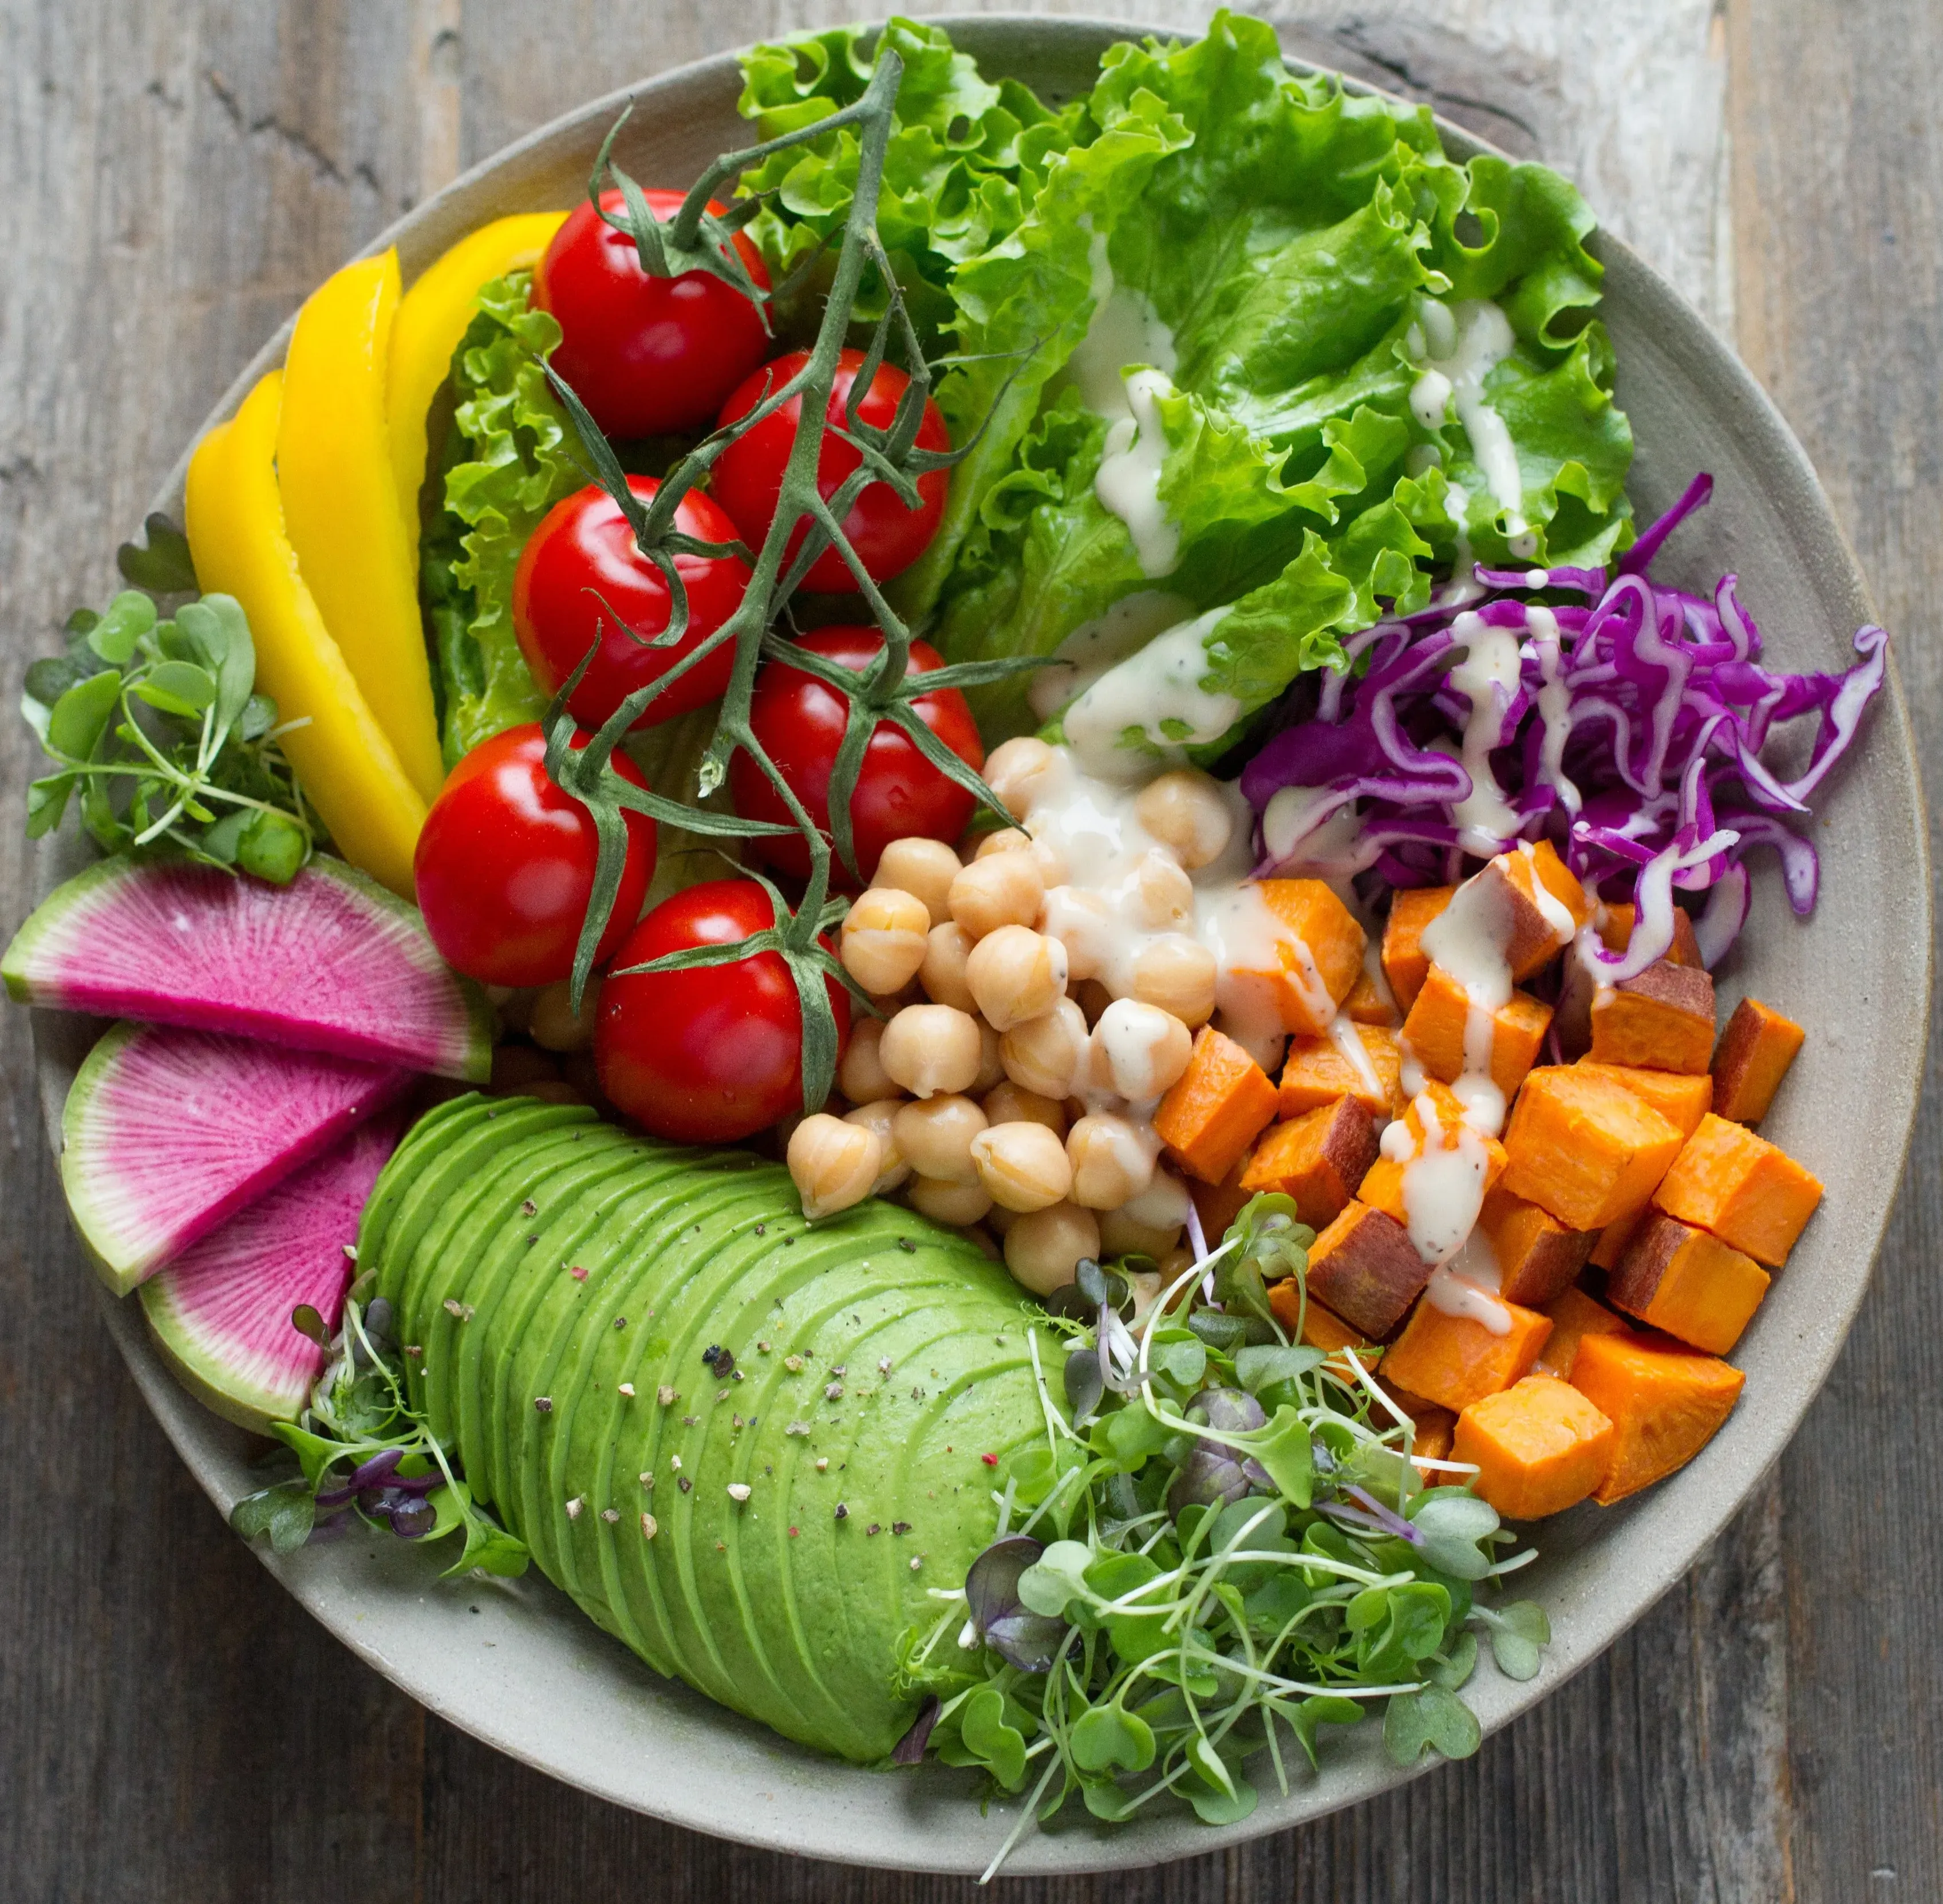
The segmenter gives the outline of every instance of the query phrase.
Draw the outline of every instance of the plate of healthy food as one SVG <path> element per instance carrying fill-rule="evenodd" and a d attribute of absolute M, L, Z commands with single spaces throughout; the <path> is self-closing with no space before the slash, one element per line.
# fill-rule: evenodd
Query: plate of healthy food
<path fill-rule="evenodd" d="M 1224 14 L 1198 39 L 1015 17 L 833 32 L 701 63 L 573 113 L 459 182 L 319 287 L 219 407 L 120 567 L 128 585 L 28 671 L 24 708 L 50 758 L 27 797 L 44 892 L 4 957 L 9 995 L 34 1008 L 47 1116 L 72 1217 L 137 1381 L 198 1479 L 284 1584 L 361 1656 L 453 1722 L 585 1789 L 690 1826 L 810 1855 L 979 1874 L 1145 1864 L 1302 1821 L 1460 1755 L 1595 1655 L 1682 1574 L 1780 1451 L 1837 1355 L 1880 1245 L 1914 1114 L 1929 976 L 1921 800 L 1890 649 L 1802 454 L 1745 371 L 1553 172 L 1484 150 L 1420 109 L 1286 62 L 1266 25 Z"/>

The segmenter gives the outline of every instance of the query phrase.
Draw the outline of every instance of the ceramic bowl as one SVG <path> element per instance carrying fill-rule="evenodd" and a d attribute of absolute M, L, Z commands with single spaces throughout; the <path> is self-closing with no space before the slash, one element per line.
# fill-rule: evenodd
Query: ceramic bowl
<path fill-rule="evenodd" d="M 1929 981 L 1930 902 L 1921 793 L 1902 694 L 1892 668 L 1888 689 L 1816 824 L 1825 874 L 1819 910 L 1805 925 L 1789 915 L 1773 868 L 1762 868 L 1741 952 L 1720 973 L 1724 1012 L 1747 989 L 1805 1024 L 1809 1040 L 1764 1132 L 1822 1176 L 1827 1199 L 1739 1347 L 1745 1397 L 1712 1444 L 1678 1476 L 1615 1510 L 1585 1506 L 1547 1523 L 1521 1589 L 1549 1608 L 1554 1638 L 1538 1678 L 1516 1684 L 1483 1665 L 1467 1694 L 1488 1733 L 1535 1704 L 1604 1649 L 1687 1570 L 1776 1459 L 1830 1370 L 1862 1296 L 1885 1229 L 1917 1106 Z M 1003 1804 L 981 1816 L 967 1773 L 876 1774 L 814 1755 L 652 1673 L 545 1583 L 435 1584 L 437 1559 L 387 1539 L 354 1537 L 263 1562 L 347 1646 L 434 1712 L 504 1751 L 591 1793 L 685 1826 L 786 1852 L 877 1866 L 975 1874 L 984 1869 L 1017 1816 Z M 1864 584 L 1802 450 L 1753 379 L 1698 315 L 1623 245 L 1604 237 L 1605 309 L 1638 447 L 1631 489 L 1641 521 L 1659 513 L 1700 468 L 1716 477 L 1713 504 L 1671 543 L 1659 573 L 1706 588 L 1722 568 L 1734 570 L 1781 666 L 1840 668 L 1857 625 L 1872 619 Z M 1146 1866 L 1291 1827 L 1399 1783 L 1373 1723 L 1331 1741 L 1320 1774 L 1300 1773 L 1240 1826 L 1214 1829 L 1165 1807 L 1115 1829 L 1080 1817 L 1024 1838 L 1007 1868 L 1020 1875 Z M 578 202 L 599 143 L 629 93 L 618 92 L 557 120 L 459 180 L 372 242 L 398 246 L 407 281 L 456 239 L 496 216 Z M 637 104 L 618 155 L 637 178 L 686 184 L 719 152 L 747 142 L 735 57 L 723 54 L 629 89 Z M 206 1411 L 175 1384 L 147 1339 L 138 1305 L 103 1295 L 108 1323 L 146 1400 L 199 1482 L 223 1511 L 254 1485 L 247 1466 L 261 1445 Z M 1086 88 L 1103 47 L 1136 31 L 1103 21 L 990 16 L 947 21 L 959 47 L 1056 99 Z M 51 1141 L 69 1079 L 98 1027 L 43 1013 L 37 1024 L 40 1089 Z M 247 369 L 208 421 L 225 418 L 261 371 L 281 360 L 287 326 Z M 73 843 L 48 850 L 39 870 L 49 886 L 85 857 Z M 1446 147 L 1468 157 L 1479 142 L 1444 124 Z M 155 505 L 180 514 L 181 467 Z M 189 1658 L 156 1669 L 192 1673 Z"/>

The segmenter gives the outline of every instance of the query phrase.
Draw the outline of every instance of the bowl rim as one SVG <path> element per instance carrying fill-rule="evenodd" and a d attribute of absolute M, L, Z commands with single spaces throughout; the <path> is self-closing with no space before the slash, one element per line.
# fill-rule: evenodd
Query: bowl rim
<path fill-rule="evenodd" d="M 1566 1645 L 1555 1643 L 1536 1680 L 1494 1685 L 1479 1715 L 1487 1736 L 1527 1711 L 1604 1651 L 1688 1571 L 1765 1476 L 1825 1383 L 1874 1273 L 1896 1199 L 1892 1187 L 1867 1219 L 1865 1267 L 1844 1285 L 1840 1308 L 1829 1310 L 1809 1382 L 1764 1405 L 1754 1457 L 1684 1519 L 1671 1509 L 1674 1483 L 1660 1488 L 1651 1564 L 1629 1567 L 1630 1592 L 1608 1598 Z M 598 1796 L 687 1828 L 772 1850 L 852 1862 L 858 1850 L 835 1829 L 809 1829 L 787 1808 L 656 1804 L 639 1791 L 577 1775 L 521 1740 L 522 1724 L 455 1705 L 437 1672 L 414 1672 L 333 1599 L 330 1584 L 253 1546 L 260 1561 L 340 1641 L 415 1699 L 495 1749 Z M 1607 267 L 1608 293 L 1621 280 L 1665 336 L 1703 360 L 1705 376 L 1724 385 L 1759 453 L 1782 468 L 1813 514 L 1812 559 L 1858 624 L 1875 619 L 1865 580 L 1806 454 L 1772 400 L 1732 349 L 1666 281 L 1622 241 L 1601 228 L 1591 246 Z M 1381 1764 L 1294 1785 L 1287 1800 L 1272 1794 L 1242 1823 L 1215 1829 L 1166 1815 L 1116 1830 L 1029 1834 L 1008 1866 L 1008 1875 L 1104 1872 L 1214 1852 L 1371 1798 L 1431 1769 L 1434 1757 L 1404 1769 Z M 371 256 L 396 244 L 407 256 L 481 187 L 594 129 L 590 150 L 624 104 L 706 88 L 734 75 L 742 47 L 692 60 L 572 108 L 494 152 L 388 226 L 354 256 Z M 235 1497 L 212 1445 L 214 1420 L 171 1377 L 132 1305 L 96 1285 L 112 1336 L 146 1401 L 198 1483 L 226 1518 Z M 1022 36 L 1076 48 L 1146 38 L 1198 39 L 1203 29 L 1010 12 L 925 17 L 984 63 Z M 1926 1028 L 1934 966 L 1934 915 L 1923 784 L 1908 704 L 1892 646 L 1885 696 L 1871 724 L 1887 724 L 1914 804 L 1913 850 L 1921 889 L 1920 1012 L 1911 1018 Z M 894 1846 L 869 1848 L 867 1862 L 889 1868 L 976 1874 L 1015 1812 L 999 1804 L 982 1830 L 956 1831 L 922 1823 Z M 231 416 L 259 375 L 281 362 L 295 313 L 254 354 L 195 431 L 149 506 L 178 511 L 190 453 L 206 431 Z M 35 1066 L 44 1122 L 56 1158 L 68 1068 L 39 1012 L 35 1013 Z M 1898 1183 L 1914 1136 L 1927 1033 L 1914 1040 L 1901 1076 L 1883 1079 L 1879 1099 L 1896 1104 L 1902 1132 L 1891 1184 Z M 33 874 L 36 901 L 92 855 L 69 834 L 41 842 Z M 1500 149 L 1433 113 L 1446 152 L 1460 161 Z M 1285 54 L 1291 70 L 1329 74 L 1351 92 L 1414 103 L 1302 57 Z M 711 1706 L 724 1725 L 746 1729 L 752 1722 Z M 778 1741 L 827 1771 L 833 1761 Z M 569 1616 L 604 1639 L 562 1596 Z M 1890 734 L 1878 734 L 1871 745 L 1886 753 Z M 431 242 L 419 267 L 441 247 Z"/>

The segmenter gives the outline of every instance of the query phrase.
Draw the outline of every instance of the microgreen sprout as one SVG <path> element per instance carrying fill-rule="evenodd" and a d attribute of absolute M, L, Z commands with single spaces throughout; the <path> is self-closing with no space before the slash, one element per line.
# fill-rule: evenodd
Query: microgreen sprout
<path fill-rule="evenodd" d="M 1118 1821 L 1170 1794 L 1211 1823 L 1248 1816 L 1264 1771 L 1287 1793 L 1291 1744 L 1315 1767 L 1323 1727 L 1350 1724 L 1380 1706 L 1387 1752 L 1404 1765 L 1430 1748 L 1453 1757 L 1476 1749 L 1480 1729 L 1460 1695 L 1486 1636 L 1500 1671 L 1530 1678 L 1549 1635 L 1542 1611 L 1528 1603 L 1486 1605 L 1477 1596 L 1521 1564 L 1492 1508 L 1460 1486 L 1432 1485 L 1411 1460 L 1413 1428 L 1352 1354 L 1332 1357 L 1290 1340 L 1267 1302 L 1254 1314 L 1254 1289 L 1302 1276 L 1309 1240 L 1286 1199 L 1255 1198 L 1217 1246 L 1173 1279 L 1130 1331 L 1127 1380 L 1110 1386 L 1099 1377 L 1100 1341 L 1117 1328 L 1125 1279 L 1110 1265 L 1085 1264 L 1073 1292 L 1028 1334 L 1045 1433 L 1007 1463 L 993 1493 L 999 1534 L 907 1648 L 903 1680 L 925 1703 L 898 1762 L 934 1752 L 947 1763 L 981 1767 L 999 1789 L 1024 1800 L 993 1871 L 1027 1830 L 1054 1816 L 1076 1792 L 1093 1816 Z M 1269 1338 L 1223 1346 L 1194 1327 L 1209 1273 Z M 1088 1407 L 1061 1408 L 1060 1371 L 1040 1353 L 1039 1336 L 1066 1349 L 1064 1397 L 1079 1385 Z"/>

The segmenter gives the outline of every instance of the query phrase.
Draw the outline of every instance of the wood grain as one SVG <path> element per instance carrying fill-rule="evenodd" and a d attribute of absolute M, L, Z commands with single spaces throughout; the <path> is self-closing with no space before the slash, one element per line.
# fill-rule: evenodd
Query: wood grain
<path fill-rule="evenodd" d="M 97 1323 L 34 1111 L 24 1018 L 0 1016 L 8 1215 L 0 1240 L 0 1898 L 40 1900 L 424 1900 L 959 1899 L 972 1887 L 755 1854 L 612 1810 L 503 1758 L 421 1712 L 309 1623 L 222 1528 L 156 1432 Z M 593 93 L 760 35 L 852 14 L 839 0 L 563 0 L 542 9 L 506 0 L 0 1 L 0 575 L 8 692 L 69 607 L 112 586 L 111 551 L 220 388 L 318 279 L 398 212 L 508 140 Z M 1926 1348 L 1943 1336 L 1936 1261 L 1943 1157 L 1932 1097 L 1881 1274 L 1833 1381 L 1782 1466 L 1689 1579 L 1600 1662 L 1466 1763 L 1300 1832 L 1143 1874 L 1018 1886 L 1030 1904 L 1239 1900 L 1824 1900 L 1943 1896 L 1938 1727 L 1943 1656 L 1923 1617 L 1943 1587 L 1936 1508 L 1943 1408 Z M 1933 637 L 1942 463 L 1934 354 L 1943 326 L 1943 158 L 1926 131 L 1943 60 L 1943 23 L 1926 0 L 1610 0 L 1280 1 L 1267 10 L 1292 48 L 1422 97 L 1485 135 L 1570 170 L 1603 213 L 1742 345 L 1808 444 L 1898 634 L 1926 760 L 1943 759 L 1943 653 Z M 0 723 L 0 880 L 13 923 L 28 889 L 18 802 L 29 766 L 24 729 Z M 1188 25 L 1205 5 L 1099 0 L 1082 10 Z"/>

